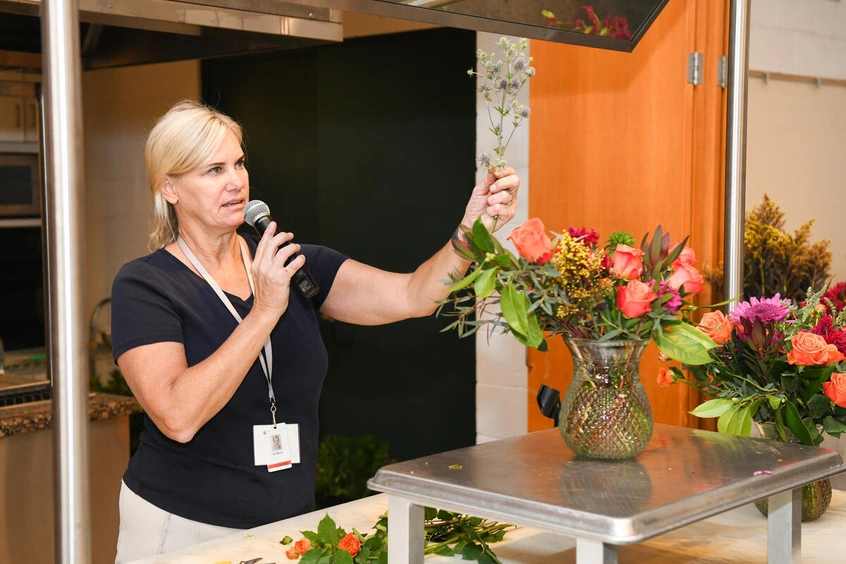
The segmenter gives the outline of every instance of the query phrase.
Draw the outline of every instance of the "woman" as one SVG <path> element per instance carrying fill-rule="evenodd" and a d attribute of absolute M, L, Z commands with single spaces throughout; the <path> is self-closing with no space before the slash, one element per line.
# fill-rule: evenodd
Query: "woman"
<path fill-rule="evenodd" d="M 449 242 L 411 275 L 386 272 L 355 261 L 325 247 L 292 243 L 293 236 L 270 224 L 261 238 L 237 235 L 250 194 L 240 127 L 227 115 L 186 100 L 173 107 L 150 131 L 145 154 L 155 209 L 150 255 L 125 264 L 116 277 L 112 292 L 112 334 L 114 358 L 145 413 L 145 433 L 124 477 L 120 501 L 121 519 L 117 563 L 142 558 L 312 510 L 318 440 L 317 402 L 327 367 L 326 352 L 318 332 L 317 311 L 349 324 L 376 325 L 431 314 L 449 289 L 443 282 L 451 271 L 464 271 L 470 264 L 454 252 Z M 460 225 L 470 227 L 479 216 L 489 226 L 500 227 L 514 216 L 519 179 L 510 168 L 495 177 L 492 173 L 473 190 Z M 292 275 L 307 264 L 321 292 L 310 301 L 291 289 Z"/>

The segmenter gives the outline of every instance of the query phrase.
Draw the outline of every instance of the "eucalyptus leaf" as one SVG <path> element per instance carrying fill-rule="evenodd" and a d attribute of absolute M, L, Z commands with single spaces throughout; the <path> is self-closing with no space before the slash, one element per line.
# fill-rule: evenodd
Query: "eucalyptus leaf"
<path fill-rule="evenodd" d="M 735 426 L 735 421 L 741 408 L 739 404 L 736 404 L 733 408 L 722 414 L 718 419 L 718 432 L 732 434 L 731 429 Z"/>
<path fill-rule="evenodd" d="M 528 335 L 528 331 L 527 306 L 525 297 L 520 293 L 511 285 L 504 285 L 500 295 L 500 304 L 503 316 L 511 329 L 516 333 L 524 336 Z"/>
<path fill-rule="evenodd" d="M 785 422 L 787 426 L 801 443 L 812 447 L 814 443 L 811 432 L 801 417 L 795 405 L 791 401 L 786 401 L 784 405 L 785 407 L 784 414 L 785 418 Z"/>
<path fill-rule="evenodd" d="M 689 413 L 701 418 L 710 418 L 719 417 L 733 408 L 736 409 L 737 404 L 733 400 L 725 398 L 716 398 L 702 403 Z"/>
<path fill-rule="evenodd" d="M 477 296 L 482 299 L 488 298 L 495 291 L 496 277 L 497 271 L 494 267 L 486 270 L 480 275 L 476 279 L 474 283 L 474 291 Z"/>
<path fill-rule="evenodd" d="M 476 269 L 462 279 L 451 286 L 449 290 L 450 293 L 453 293 L 465 287 L 474 282 L 477 277 L 484 271 L 480 268 L 476 268 Z"/>
<path fill-rule="evenodd" d="M 708 364 L 713 360 L 709 353 L 710 349 L 717 347 L 716 343 L 699 330 L 686 323 L 681 323 L 656 334 L 654 340 L 660 351 L 670 358 L 691 366 Z"/>

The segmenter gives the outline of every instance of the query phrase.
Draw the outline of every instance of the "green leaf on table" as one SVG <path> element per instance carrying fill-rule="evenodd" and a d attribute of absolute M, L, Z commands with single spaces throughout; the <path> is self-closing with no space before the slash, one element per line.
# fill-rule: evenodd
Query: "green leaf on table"
<path fill-rule="evenodd" d="M 432 553 L 442 556 L 448 557 L 452 557 L 456 554 L 453 548 L 446 544 L 437 547 Z"/>
<path fill-rule="evenodd" d="M 710 418 L 719 417 L 737 405 L 733 400 L 725 398 L 718 398 L 704 402 L 691 411 L 691 414 L 701 418 Z"/>
<path fill-rule="evenodd" d="M 469 543 L 463 548 L 462 555 L 462 560 L 478 560 L 483 551 L 482 547 L 478 544 L 474 543 Z"/>
<path fill-rule="evenodd" d="M 337 545 L 338 541 L 342 538 L 339 533 L 336 524 L 327 513 L 326 516 L 318 523 L 318 534 L 322 543 L 327 543 Z"/>
<path fill-rule="evenodd" d="M 702 365 L 713 361 L 708 351 L 716 347 L 716 343 L 701 331 L 686 323 L 673 325 L 672 330 L 668 328 L 653 337 L 660 351 L 672 359 L 691 366 Z"/>
<path fill-rule="evenodd" d="M 326 548 L 313 548 L 303 554 L 299 564 L 332 564 L 332 552 Z"/>
<path fill-rule="evenodd" d="M 482 274 L 477 277 L 474 283 L 474 292 L 478 298 L 484 299 L 490 296 L 495 291 L 497 268 L 490 268 L 483 271 Z"/>
<path fill-rule="evenodd" d="M 353 559 L 350 553 L 344 550 L 339 549 L 335 552 L 334 557 L 334 564 L 353 564 Z"/>
<path fill-rule="evenodd" d="M 321 544 L 322 542 L 319 535 L 312 531 L 301 531 L 302 536 L 311 542 L 311 544 L 314 545 Z"/>

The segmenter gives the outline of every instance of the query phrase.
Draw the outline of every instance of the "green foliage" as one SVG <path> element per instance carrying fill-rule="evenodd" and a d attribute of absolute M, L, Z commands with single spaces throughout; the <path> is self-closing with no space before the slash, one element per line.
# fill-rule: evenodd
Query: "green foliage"
<path fill-rule="evenodd" d="M 815 220 L 806 221 L 792 234 L 785 230 L 785 215 L 771 198 L 765 195 L 762 203 L 746 214 L 744 237 L 744 297 L 774 296 L 777 292 L 782 297 L 798 302 L 805 301 L 808 288 L 821 288 L 830 281 L 832 257 L 829 240 L 811 241 L 811 228 Z M 706 278 L 713 285 L 716 292 L 722 293 L 723 269 L 706 271 Z"/>
<path fill-rule="evenodd" d="M 427 507 L 424 511 L 424 554 L 434 554 L 450 557 L 460 555 L 462 560 L 477 561 L 483 564 L 502 564 L 489 545 L 503 540 L 506 532 L 514 526 Z M 303 538 L 309 542 L 303 554 L 291 553 L 288 558 L 302 557 L 302 564 L 387 564 L 388 548 L 388 512 L 380 516 L 374 525 L 372 533 L 364 534 L 354 529 L 350 533 L 338 526 L 328 514 L 319 522 L 317 531 L 302 531 Z M 290 545 L 292 540 L 289 536 L 279 542 L 284 545 Z M 296 551 L 296 543 L 291 550 Z"/>
<path fill-rule="evenodd" d="M 373 493 L 367 488 L 366 483 L 381 467 L 394 461 L 390 460 L 388 443 L 379 440 L 374 436 L 368 435 L 355 439 L 344 436 L 328 435 L 321 440 L 318 451 L 316 487 L 316 499 L 318 507 L 326 507 L 368 496 Z"/>
<path fill-rule="evenodd" d="M 110 374 L 110 379 L 104 384 L 96 374 L 92 373 L 89 378 L 89 389 L 91 392 L 112 394 L 127 396 L 134 396 L 119 369 L 113 369 Z"/>
<path fill-rule="evenodd" d="M 492 237 L 478 219 L 458 248 L 473 264 L 468 274 L 454 273 L 450 276 L 451 297 L 440 302 L 438 314 L 457 318 L 443 330 L 456 329 L 460 337 L 472 335 L 482 327 L 511 333 L 523 345 L 547 350 L 546 338 L 558 335 L 604 341 L 615 339 L 653 339 L 661 351 L 669 357 L 691 365 L 709 362 L 708 350 L 716 346 L 710 338 L 683 321 L 693 308 L 686 300 L 693 292 L 671 290 L 669 284 L 687 239 L 671 249 L 671 238 L 658 226 L 652 238 L 644 236 L 641 246 L 642 275 L 636 280 L 647 292 L 653 292 L 652 299 L 642 314 L 629 317 L 622 313 L 617 294 L 635 281 L 613 275 L 607 264 L 618 245 L 634 244 L 634 238 L 625 232 L 614 232 L 603 249 L 596 244 L 597 233 L 587 231 L 582 235 L 560 234 L 550 241 L 551 257 L 539 264 L 513 254 Z M 676 300 L 676 306 L 668 306 L 669 300 Z"/>

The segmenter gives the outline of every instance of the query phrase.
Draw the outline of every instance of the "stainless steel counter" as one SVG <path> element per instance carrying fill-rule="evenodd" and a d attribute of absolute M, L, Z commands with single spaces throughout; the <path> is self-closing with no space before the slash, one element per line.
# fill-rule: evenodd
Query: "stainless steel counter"
<path fill-rule="evenodd" d="M 616 546 L 636 543 L 764 497 L 771 497 L 769 562 L 798 562 L 800 543 L 800 485 L 846 470 L 840 455 L 830 450 L 657 424 L 649 445 L 635 460 L 612 462 L 579 459 L 566 447 L 557 430 L 552 429 L 382 467 L 368 484 L 371 489 L 388 493 L 391 532 L 390 563 L 422 562 L 422 506 L 431 506 L 576 536 L 578 562 L 616 563 Z"/>

